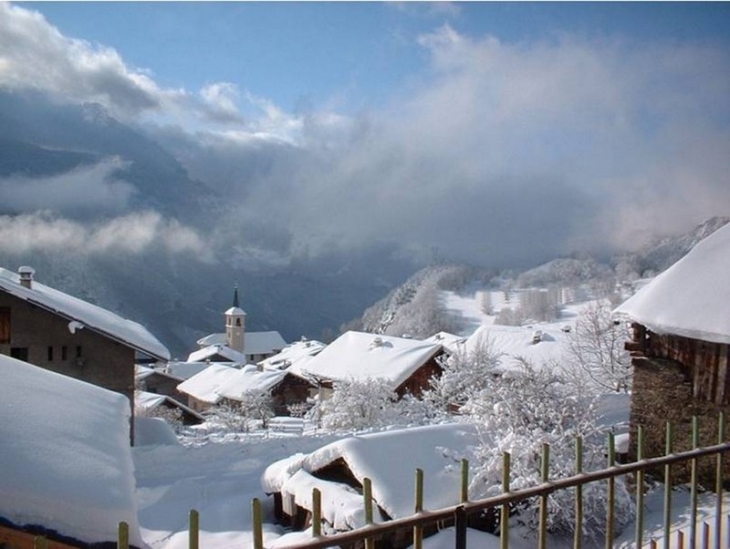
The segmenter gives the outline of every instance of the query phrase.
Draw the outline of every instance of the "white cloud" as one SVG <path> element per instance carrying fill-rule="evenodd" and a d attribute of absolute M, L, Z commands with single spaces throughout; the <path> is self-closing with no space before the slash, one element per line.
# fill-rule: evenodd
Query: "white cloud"
<path fill-rule="evenodd" d="M 174 220 L 167 220 L 158 213 L 146 211 L 92 223 L 83 223 L 53 216 L 45 212 L 40 212 L 15 216 L 0 216 L 0 250 L 11 253 L 24 253 L 38 251 L 53 251 L 62 249 L 69 254 L 83 254 L 123 253 L 138 254 L 159 246 L 168 252 L 177 253 L 183 252 L 197 254 L 200 259 L 209 261 L 210 255 L 207 244 L 193 229 L 184 226 Z"/>
<path fill-rule="evenodd" d="M 201 89 L 200 94 L 204 102 L 211 108 L 211 112 L 213 116 L 219 118 L 223 121 L 241 122 L 243 119 L 237 104 L 239 97 L 239 91 L 235 84 L 227 82 L 219 82 L 208 85 Z"/>

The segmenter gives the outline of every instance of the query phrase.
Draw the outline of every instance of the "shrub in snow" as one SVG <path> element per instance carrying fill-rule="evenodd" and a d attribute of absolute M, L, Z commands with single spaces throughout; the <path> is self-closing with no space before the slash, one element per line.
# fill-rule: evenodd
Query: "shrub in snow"
<path fill-rule="evenodd" d="M 380 379 L 368 379 L 361 381 L 345 381 L 334 384 L 331 398 L 320 401 L 308 412 L 307 417 L 318 421 L 323 428 L 334 431 L 345 430 L 356 430 L 389 425 L 396 414 L 396 407 L 397 396 L 393 391 L 388 383 Z"/>
<path fill-rule="evenodd" d="M 624 348 L 624 343 L 631 338 L 626 323 L 614 323 L 608 304 L 604 301 L 598 301 L 591 304 L 581 312 L 569 339 L 568 352 L 569 366 L 587 375 L 600 390 L 629 391 L 631 387 L 632 371 L 630 355 Z"/>
<path fill-rule="evenodd" d="M 511 453 L 511 474 L 510 487 L 515 490 L 541 484 L 542 444 L 550 444 L 550 479 L 574 475 L 575 437 L 583 437 L 583 470 L 587 471 L 605 466 L 605 449 L 603 437 L 596 426 L 593 395 L 577 390 L 575 385 L 546 368 L 538 369 L 523 360 L 520 370 L 489 378 L 486 387 L 470 396 L 461 411 L 471 420 L 483 427 L 483 443 L 476 450 L 477 459 L 472 465 L 471 497 L 488 497 L 501 493 L 503 452 Z M 584 511 L 583 525 L 586 535 L 597 538 L 604 532 L 606 511 L 606 482 L 586 484 L 583 489 Z M 573 531 L 575 520 L 574 493 L 571 489 L 551 493 L 548 499 L 548 528 L 552 533 L 567 534 Z M 539 500 L 525 502 L 515 509 L 514 520 L 532 530 L 537 531 Z M 632 517 L 632 502 L 623 484 L 619 482 L 617 486 L 616 520 L 619 527 L 627 523 Z"/>

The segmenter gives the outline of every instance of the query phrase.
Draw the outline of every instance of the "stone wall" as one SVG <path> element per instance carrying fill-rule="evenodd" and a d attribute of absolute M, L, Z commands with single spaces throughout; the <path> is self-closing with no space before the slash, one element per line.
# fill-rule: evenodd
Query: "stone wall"
<path fill-rule="evenodd" d="M 631 429 L 629 457 L 632 461 L 637 457 L 637 425 L 643 425 L 644 441 L 644 457 L 655 457 L 665 455 L 666 423 L 671 422 L 674 430 L 673 452 L 691 449 L 692 418 L 695 414 L 699 419 L 700 445 L 713 445 L 718 443 L 718 418 L 721 410 L 730 418 L 730 406 L 721 406 L 707 400 L 695 399 L 693 395 L 693 383 L 694 373 L 691 367 L 669 359 L 650 358 L 636 354 L 632 360 L 634 371 L 631 410 Z M 707 488 L 714 489 L 715 477 L 715 457 L 699 460 L 700 482 Z M 672 469 L 675 484 L 690 481 L 690 464 L 674 465 Z M 725 459 L 723 478 L 730 482 L 730 457 Z M 663 469 L 652 473 L 663 479 Z"/>

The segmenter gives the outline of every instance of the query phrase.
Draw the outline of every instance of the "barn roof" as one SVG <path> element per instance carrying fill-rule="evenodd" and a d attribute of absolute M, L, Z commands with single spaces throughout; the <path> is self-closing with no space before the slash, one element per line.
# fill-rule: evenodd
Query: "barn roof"
<path fill-rule="evenodd" d="M 466 341 L 465 337 L 442 331 L 424 340 L 426 342 L 440 344 L 452 354 L 456 353 Z"/>
<path fill-rule="evenodd" d="M 212 404 L 216 404 L 224 398 L 235 400 L 242 400 L 242 396 L 249 392 L 264 393 L 270 390 L 283 380 L 287 373 L 286 371 L 260 371 L 252 365 L 239 369 L 219 364 L 212 364 L 203 371 L 177 386 L 178 390 L 190 395 L 199 400 Z"/>
<path fill-rule="evenodd" d="M 278 331 L 252 332 L 246 331 L 244 339 L 244 353 L 250 355 L 258 355 L 262 354 L 267 355 L 282 350 L 287 344 Z M 217 345 L 226 345 L 227 339 L 225 333 L 213 333 L 198 340 L 197 344 L 203 347 Z"/>
<path fill-rule="evenodd" d="M 310 359 L 320 353 L 326 346 L 324 343 L 314 340 L 301 340 L 288 345 L 280 352 L 258 363 L 265 369 L 272 370 L 277 370 L 293 368 L 298 371 L 299 368 L 310 361 Z"/>
<path fill-rule="evenodd" d="M 433 357 L 442 351 L 442 345 L 417 340 L 352 331 L 348 331 L 329 345 L 303 367 L 303 373 L 315 378 L 330 381 L 341 381 L 374 379 L 378 378 L 391 382 L 394 389 L 398 387 Z"/>
<path fill-rule="evenodd" d="M 142 547 L 136 509 L 134 467 L 129 441 L 130 401 L 123 395 L 4 356 L 0 354 L 0 417 L 0 438 L 3 442 L 0 454 L 0 517 L 19 525 L 38 525 L 86 543 L 115 542 L 119 520 L 130 524 L 130 543 Z"/>
<path fill-rule="evenodd" d="M 659 334 L 670 334 L 717 343 L 730 344 L 730 316 L 727 305 L 730 300 L 730 225 L 726 225 L 700 242 L 685 256 L 659 275 L 616 309 L 614 313 L 625 315 Z"/>
<path fill-rule="evenodd" d="M 0 268 L 0 289 L 16 297 L 53 313 L 75 324 L 69 324 L 69 330 L 86 328 L 152 357 L 162 360 L 169 360 L 170 356 L 169 350 L 141 324 L 123 318 L 112 312 L 42 284 L 34 280 L 30 289 L 20 284 L 19 274 Z"/>
<path fill-rule="evenodd" d="M 219 356 L 229 360 L 230 362 L 243 363 L 245 362 L 245 356 L 241 353 L 225 345 L 212 345 L 195 351 L 189 355 L 188 362 L 192 363 L 197 362 L 203 362 L 215 356 Z"/>
<path fill-rule="evenodd" d="M 297 504 L 311 510 L 311 487 L 318 487 L 322 493 L 322 500 L 328 522 L 339 527 L 363 527 L 362 498 L 347 485 L 317 478 L 315 473 L 341 459 L 354 476 L 361 484 L 366 476 L 372 480 L 373 499 L 393 520 L 413 515 L 413 481 L 416 468 L 422 469 L 428 485 L 424 495 L 424 508 L 439 509 L 460 503 L 459 467 L 454 467 L 454 458 L 445 448 L 460 455 L 469 455 L 469 451 L 480 443 L 476 425 L 460 423 L 425 426 L 348 437 L 322 447 L 307 455 L 300 454 L 273 464 L 267 468 L 262 477 L 262 487 L 266 493 L 280 492 L 293 495 Z M 389 455 L 393 459 L 383 459 Z"/>

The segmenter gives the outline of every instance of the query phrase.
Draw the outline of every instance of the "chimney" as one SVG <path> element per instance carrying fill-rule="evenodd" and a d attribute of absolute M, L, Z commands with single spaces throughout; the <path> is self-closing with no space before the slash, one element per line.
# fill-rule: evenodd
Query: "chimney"
<path fill-rule="evenodd" d="M 18 268 L 18 272 L 20 279 L 20 284 L 24 287 L 30 289 L 32 288 L 32 284 L 33 278 L 35 271 L 32 267 L 26 266 L 22 266 Z"/>

